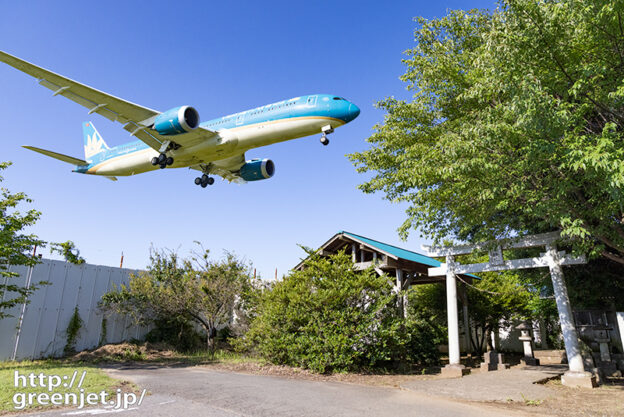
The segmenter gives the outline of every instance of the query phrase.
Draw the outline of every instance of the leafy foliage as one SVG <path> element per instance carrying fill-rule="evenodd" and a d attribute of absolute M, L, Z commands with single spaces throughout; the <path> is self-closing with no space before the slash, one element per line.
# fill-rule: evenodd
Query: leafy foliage
<path fill-rule="evenodd" d="M 311 253 L 303 270 L 294 272 L 274 284 L 272 288 L 263 292 L 256 316 L 244 340 L 246 346 L 272 362 L 307 368 L 319 372 L 329 372 L 355 369 L 365 367 L 393 365 L 398 362 L 409 362 L 431 363 L 437 361 L 437 341 L 435 331 L 423 317 L 414 317 L 404 320 L 397 308 L 397 295 L 392 290 L 392 281 L 386 276 L 379 276 L 371 269 L 364 271 L 355 271 L 349 256 L 343 253 L 324 258 Z"/>
<path fill-rule="evenodd" d="M 130 278 L 130 283 L 102 296 L 101 305 L 105 310 L 131 316 L 138 322 L 148 322 L 165 323 L 169 326 L 189 321 L 196 323 L 204 329 L 208 348 L 215 349 L 214 341 L 218 328 L 229 324 L 234 310 L 240 307 L 239 297 L 252 285 L 248 266 L 231 253 L 227 253 L 222 260 L 212 261 L 207 250 L 199 254 L 194 254 L 188 258 L 180 259 L 176 253 L 153 250 L 150 257 L 151 263 L 148 270 Z"/>
<path fill-rule="evenodd" d="M 76 306 L 68 324 L 66 331 L 66 338 L 67 336 L 66 345 L 64 348 L 64 355 L 70 355 L 75 353 L 75 344 L 77 340 L 79 332 L 85 322 L 82 319 L 79 314 L 78 307 Z"/>
<path fill-rule="evenodd" d="M 51 252 L 56 252 L 63 256 L 67 262 L 78 265 L 85 263 L 85 259 L 80 256 L 80 251 L 76 247 L 73 241 L 69 240 L 61 243 L 52 243 L 50 248 Z"/>
<path fill-rule="evenodd" d="M 485 343 L 492 340 L 485 336 L 499 328 L 511 325 L 513 319 L 523 319 L 537 315 L 538 311 L 530 309 L 539 298 L 539 294 L 517 272 L 509 272 L 495 273 L 479 273 L 480 279 L 467 284 L 459 283 L 458 288 L 459 301 L 468 303 L 468 317 L 472 328 L 477 331 L 470 335 L 473 350 L 480 354 L 486 349 Z M 412 287 L 409 292 L 409 302 L 410 314 L 420 315 L 430 322 L 437 325 L 439 338 L 445 342 L 447 336 L 446 289 L 444 284 L 426 284 Z M 554 312 L 556 316 L 556 307 Z"/>
<path fill-rule="evenodd" d="M 29 294 L 35 291 L 39 286 L 31 284 L 29 288 L 24 285 L 17 284 L 14 279 L 19 277 L 19 273 L 13 272 L 9 268 L 16 266 L 33 266 L 38 263 L 38 258 L 31 256 L 35 245 L 40 247 L 45 243 L 34 235 L 23 233 L 23 229 L 35 224 L 41 214 L 32 208 L 24 213 L 18 210 L 18 206 L 32 201 L 23 193 L 12 193 L 5 188 L 0 188 L 0 315 L 0 319 L 10 316 L 5 311 L 26 301 Z M 0 171 L 6 169 L 11 163 L 0 163 Z M 0 176 L 0 182 L 4 179 Z"/>
<path fill-rule="evenodd" d="M 158 319 L 153 322 L 154 328 L 145 335 L 145 341 L 153 343 L 160 342 L 164 342 L 174 347 L 177 351 L 184 352 L 189 352 L 201 350 L 205 345 L 205 338 L 197 331 L 192 322 L 186 319 L 178 317 Z"/>
<path fill-rule="evenodd" d="M 465 240 L 482 240 L 560 229 L 569 237 L 574 237 L 574 249 L 624 264 L 624 44 L 624 1 L 574 0 L 539 1 L 529 0 L 501 0 L 496 11 L 452 11 L 444 18 L 429 20 L 419 17 L 415 37 L 416 45 L 406 53 L 407 71 L 401 78 L 415 94 L 411 102 L 388 98 L 377 105 L 388 113 L 369 140 L 372 149 L 350 155 L 359 172 L 373 171 L 375 175 L 360 187 L 365 192 L 383 192 L 390 201 L 409 203 L 407 218 L 399 230 L 405 237 L 413 227 L 439 240 L 449 236 Z"/>

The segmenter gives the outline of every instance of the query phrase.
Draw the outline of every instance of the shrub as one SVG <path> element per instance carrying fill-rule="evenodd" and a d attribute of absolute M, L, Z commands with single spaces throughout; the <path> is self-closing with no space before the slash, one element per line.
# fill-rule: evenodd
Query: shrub
<path fill-rule="evenodd" d="M 437 360 L 437 340 L 434 329 L 428 322 L 417 317 L 405 320 L 397 309 L 397 294 L 392 291 L 393 283 L 389 277 L 377 275 L 372 268 L 364 271 L 355 271 L 350 257 L 343 253 L 324 258 L 311 254 L 305 265 L 305 269 L 291 273 L 262 294 L 256 317 L 252 320 L 249 331 L 238 346 L 251 349 L 263 357 L 275 363 L 307 368 L 317 372 L 329 372 L 351 370 L 380 366 L 391 366 L 405 361 L 429 364 Z"/>

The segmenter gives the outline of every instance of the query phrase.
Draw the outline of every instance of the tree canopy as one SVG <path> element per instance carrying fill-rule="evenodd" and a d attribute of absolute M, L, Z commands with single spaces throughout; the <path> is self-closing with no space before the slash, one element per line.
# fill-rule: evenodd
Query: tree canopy
<path fill-rule="evenodd" d="M 34 266 L 39 260 L 31 254 L 35 246 L 41 246 L 45 243 L 39 239 L 35 235 L 24 233 L 24 229 L 35 224 L 41 214 L 37 210 L 31 209 L 24 212 L 19 210 L 20 206 L 31 201 L 23 192 L 11 193 L 7 188 L 0 188 L 0 315 L 0 319 L 10 316 L 5 311 L 19 304 L 24 303 L 27 299 L 28 295 L 37 289 L 36 285 L 27 286 L 17 284 L 14 280 L 20 274 L 10 270 L 13 266 Z M 0 163 L 0 171 L 6 169 L 11 163 Z M 0 182 L 4 179 L 0 178 Z"/>
<path fill-rule="evenodd" d="M 451 11 L 443 18 L 428 20 L 418 17 L 414 48 L 407 51 L 406 72 L 401 78 L 414 93 L 411 102 L 388 97 L 377 105 L 388 113 L 368 141 L 373 145 L 370 149 L 349 155 L 359 172 L 372 172 L 374 176 L 359 187 L 366 192 L 383 192 L 388 200 L 410 204 L 399 232 L 405 237 L 413 227 L 436 239 L 482 240 L 561 229 L 565 236 L 573 237 L 575 249 L 624 264 L 624 62 L 624 1 L 572 0 L 545 1 L 525 0 L 501 0 L 496 10 Z"/>
<path fill-rule="evenodd" d="M 207 347 L 214 350 L 214 340 L 218 329 L 231 323 L 234 313 L 243 303 L 252 283 L 248 265 L 231 253 L 226 253 L 223 259 L 216 261 L 210 259 L 208 250 L 182 259 L 176 253 L 162 250 L 153 250 L 150 257 L 151 263 L 147 270 L 130 276 L 129 285 L 123 285 L 103 295 L 100 305 L 106 311 L 129 315 L 139 322 L 146 323 L 171 320 L 175 319 L 194 322 L 205 330 Z"/>

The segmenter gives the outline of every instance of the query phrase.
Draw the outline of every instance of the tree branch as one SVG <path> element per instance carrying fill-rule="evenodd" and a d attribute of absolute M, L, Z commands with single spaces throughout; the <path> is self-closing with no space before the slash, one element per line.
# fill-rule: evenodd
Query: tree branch
<path fill-rule="evenodd" d="M 619 256 L 605 250 L 601 252 L 601 255 L 608 259 L 621 264 L 624 265 L 624 257 Z"/>

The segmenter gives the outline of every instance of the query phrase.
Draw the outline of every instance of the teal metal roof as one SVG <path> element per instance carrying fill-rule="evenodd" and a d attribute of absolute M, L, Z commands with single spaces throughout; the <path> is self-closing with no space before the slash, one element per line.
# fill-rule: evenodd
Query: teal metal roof
<path fill-rule="evenodd" d="M 339 233 L 361 241 L 384 252 L 385 252 L 400 258 L 427 265 L 433 267 L 439 267 L 442 263 L 430 257 L 414 252 L 381 242 L 345 231 L 340 231 Z"/>
<path fill-rule="evenodd" d="M 340 231 L 339 234 L 343 234 L 351 237 L 384 252 L 388 253 L 399 258 L 427 265 L 433 267 L 439 267 L 442 263 L 434 258 L 388 244 L 345 231 Z M 471 274 L 466 274 L 466 275 L 477 279 L 481 278 Z"/>

